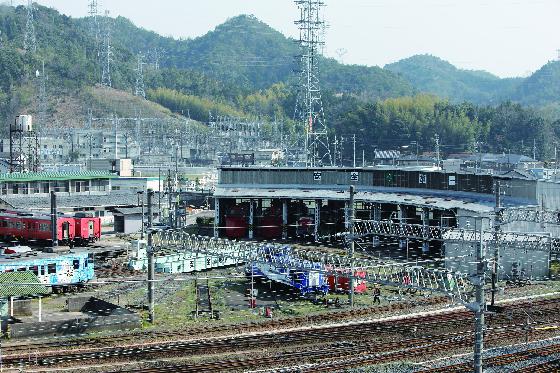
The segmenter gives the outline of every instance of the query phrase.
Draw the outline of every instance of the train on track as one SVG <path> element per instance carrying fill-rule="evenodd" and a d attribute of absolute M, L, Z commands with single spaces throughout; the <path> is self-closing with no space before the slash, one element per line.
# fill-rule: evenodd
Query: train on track
<path fill-rule="evenodd" d="M 15 240 L 23 242 L 42 241 L 52 241 L 51 222 L 51 217 L 45 214 L 8 210 L 2 210 L 0 213 L 0 239 L 7 241 L 11 241 Z M 101 239 L 101 222 L 100 218 L 83 215 L 69 216 L 62 215 L 57 218 L 57 237 L 60 243 L 71 245 L 86 245 Z"/>
<path fill-rule="evenodd" d="M 0 251 L 0 273 L 13 272 L 33 272 L 39 279 L 41 283 L 52 286 L 54 291 L 61 290 L 85 284 L 94 278 L 94 268 L 93 255 L 85 251 L 81 251 L 58 254 L 50 254 L 33 251 L 19 252 L 12 254 L 3 254 L 9 250 Z"/>

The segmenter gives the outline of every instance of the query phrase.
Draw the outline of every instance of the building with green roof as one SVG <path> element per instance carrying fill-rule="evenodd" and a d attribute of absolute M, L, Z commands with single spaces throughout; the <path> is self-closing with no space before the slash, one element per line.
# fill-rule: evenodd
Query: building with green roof
<path fill-rule="evenodd" d="M 41 283 L 37 275 L 30 271 L 23 271 L 21 272 L 10 272 L 0 273 L 0 319 L 4 319 L 10 316 L 10 312 L 9 308 L 10 298 L 44 295 L 49 293 L 49 289 Z"/>

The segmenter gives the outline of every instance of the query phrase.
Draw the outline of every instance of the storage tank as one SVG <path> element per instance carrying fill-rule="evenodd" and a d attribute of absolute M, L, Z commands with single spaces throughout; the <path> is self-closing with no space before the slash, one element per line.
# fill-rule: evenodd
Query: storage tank
<path fill-rule="evenodd" d="M 33 123 L 32 116 L 30 115 L 21 115 L 17 116 L 14 122 L 13 126 L 11 130 L 13 131 L 26 132 L 32 132 L 33 130 Z"/>

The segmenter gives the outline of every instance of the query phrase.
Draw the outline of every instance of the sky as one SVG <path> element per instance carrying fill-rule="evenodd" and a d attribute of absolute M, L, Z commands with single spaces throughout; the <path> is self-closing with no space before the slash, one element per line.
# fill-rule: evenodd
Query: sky
<path fill-rule="evenodd" d="M 325 37 L 326 45 L 325 55 L 349 64 L 372 65 L 382 66 L 416 54 L 428 53 L 444 59 L 461 68 L 485 70 L 502 77 L 526 76 L 551 60 L 557 59 L 560 42 L 554 39 L 560 36 L 560 0 L 324 0 L 326 4 L 324 12 L 328 26 Z M 120 15 L 129 18 L 137 25 L 164 35 L 179 38 L 193 38 L 204 34 L 231 17 L 241 14 L 251 14 L 288 36 L 297 36 L 294 21 L 298 16 L 297 6 L 290 0 L 161 0 L 157 1 L 137 0 L 98 0 L 101 13 L 107 8 L 112 16 Z M 89 0 L 34 0 L 40 4 L 53 7 L 70 16 L 82 17 L 87 15 Z M 12 0 L 13 4 L 22 4 L 24 0 Z"/>

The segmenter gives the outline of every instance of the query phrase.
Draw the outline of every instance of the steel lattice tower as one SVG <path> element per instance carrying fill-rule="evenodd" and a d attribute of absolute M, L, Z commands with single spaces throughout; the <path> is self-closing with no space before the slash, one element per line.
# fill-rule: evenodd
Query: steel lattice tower
<path fill-rule="evenodd" d="M 143 72 L 143 67 L 145 63 L 143 61 L 143 57 L 141 53 L 139 53 L 138 56 L 138 60 L 136 72 L 137 74 L 135 89 L 135 96 L 139 96 L 144 98 L 146 97 L 144 81 Z"/>
<path fill-rule="evenodd" d="M 109 11 L 105 11 L 105 29 L 103 50 L 102 69 L 102 73 L 101 84 L 108 87 L 112 87 L 111 70 L 112 57 L 113 53 L 110 41 L 111 35 L 111 27 L 109 15 Z"/>
<path fill-rule="evenodd" d="M 96 52 L 98 59 L 100 56 L 100 50 L 99 46 L 100 40 L 100 29 L 98 17 L 98 0 L 90 0 L 88 7 L 89 9 L 88 13 L 90 18 L 90 30 L 91 34 L 95 39 L 95 44 Z"/>
<path fill-rule="evenodd" d="M 27 14 L 26 29 L 24 39 L 24 51 L 31 52 L 35 53 L 37 49 L 37 44 L 34 24 L 33 5 L 32 0 L 28 0 L 27 9 Z"/>
<path fill-rule="evenodd" d="M 305 146 L 307 167 L 313 167 L 333 164 L 329 147 L 328 132 L 326 126 L 319 79 L 319 61 L 320 51 L 324 43 L 321 37 L 324 27 L 324 22 L 320 14 L 324 2 L 320 0 L 295 0 L 300 12 L 300 19 L 294 23 L 298 26 L 300 34 L 299 42 L 301 54 L 298 58 L 300 63 L 298 91 L 295 113 L 295 120 L 301 123 L 305 130 Z"/>

